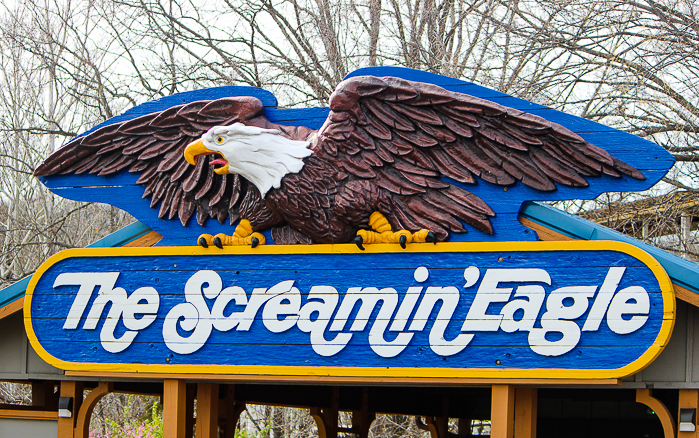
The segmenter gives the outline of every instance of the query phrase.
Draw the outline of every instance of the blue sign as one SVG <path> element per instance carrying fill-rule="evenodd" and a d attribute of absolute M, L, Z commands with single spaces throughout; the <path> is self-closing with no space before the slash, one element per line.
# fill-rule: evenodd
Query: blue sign
<path fill-rule="evenodd" d="M 635 373 L 651 362 L 668 342 L 674 322 L 674 297 L 669 279 L 657 262 L 645 252 L 621 242 L 521 242 L 413 244 L 404 250 L 397 245 L 370 245 L 364 253 L 353 245 L 271 246 L 212 249 L 182 247 L 67 250 L 49 259 L 32 278 L 25 302 L 25 324 L 32 345 L 45 361 L 66 370 L 306 376 L 357 377 L 405 377 L 533 378 L 548 370 L 546 378 L 618 378 Z"/>

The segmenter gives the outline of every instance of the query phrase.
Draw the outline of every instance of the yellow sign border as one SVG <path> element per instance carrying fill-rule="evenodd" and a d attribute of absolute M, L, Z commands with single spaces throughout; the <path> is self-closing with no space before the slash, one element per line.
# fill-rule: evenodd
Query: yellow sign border
<path fill-rule="evenodd" d="M 638 372 L 650 364 L 662 351 L 669 341 L 675 324 L 675 297 L 671 281 L 664 269 L 650 254 L 628 243 L 612 241 L 538 241 L 534 242 L 462 242 L 430 244 L 409 244 L 405 250 L 394 244 L 367 245 L 364 252 L 352 244 L 328 245 L 263 245 L 256 248 L 244 247 L 207 248 L 195 247 L 102 248 L 68 249 L 49 258 L 37 269 L 28 286 L 24 306 L 24 322 L 27 335 L 32 347 L 44 361 L 60 369 L 71 371 L 90 371 L 140 373 L 193 374 L 263 376 L 353 377 L 397 379 L 416 378 L 523 379 L 540 379 L 543 370 L 549 379 L 598 379 L 621 378 Z M 46 351 L 39 343 L 33 328 L 30 312 L 34 289 L 42 274 L 59 261 L 72 257 L 200 255 L 236 255 L 398 253 L 490 252 L 572 251 L 606 251 L 620 252 L 636 258 L 651 270 L 658 281 L 662 294 L 664 310 L 662 324 L 654 343 L 636 360 L 620 368 L 599 370 L 575 369 L 510 369 L 488 368 L 461 369 L 390 367 L 313 367 L 291 366 L 187 365 L 75 363 L 57 359 Z"/>

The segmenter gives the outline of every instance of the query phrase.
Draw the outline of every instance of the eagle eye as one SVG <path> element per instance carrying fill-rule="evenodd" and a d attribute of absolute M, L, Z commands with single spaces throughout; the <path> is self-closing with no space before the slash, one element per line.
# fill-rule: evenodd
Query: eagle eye
<path fill-rule="evenodd" d="M 215 141 L 219 144 L 223 143 L 224 138 L 220 136 L 218 137 L 217 137 Z"/>

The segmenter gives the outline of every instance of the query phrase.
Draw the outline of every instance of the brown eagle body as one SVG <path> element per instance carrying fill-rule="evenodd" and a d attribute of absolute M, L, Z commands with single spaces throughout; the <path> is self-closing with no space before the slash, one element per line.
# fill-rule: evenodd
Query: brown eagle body
<path fill-rule="evenodd" d="M 151 195 L 151 207 L 159 206 L 159 218 L 179 218 L 184 226 L 195 214 L 200 225 L 210 218 L 233 223 L 241 218 L 248 219 L 255 231 L 271 228 L 276 243 L 338 243 L 351 241 L 359 229 L 366 229 L 372 212 L 382 212 L 394 229 L 433 231 L 439 240 L 446 240 L 450 233 L 465 233 L 463 222 L 485 233 L 493 233 L 489 218 L 496 214 L 483 200 L 448 180 L 474 185 L 478 178 L 504 187 L 518 182 L 541 191 L 556 191 L 556 184 L 575 187 L 587 187 L 586 177 L 625 174 L 637 179 L 646 179 L 638 170 L 620 161 L 561 126 L 534 115 L 428 84 L 387 77 L 383 78 L 360 76 L 343 81 L 330 98 L 330 115 L 320 130 L 274 124 L 265 118 L 262 103 L 254 97 L 233 97 L 190 103 L 104 127 L 73 140 L 56 151 L 37 168 L 34 175 L 83 174 L 111 175 L 126 169 L 141 173 L 138 183 L 145 186 L 144 198 Z M 214 156 L 200 156 L 194 167 L 182 158 L 185 147 L 215 126 L 236 124 L 279 130 L 288 139 L 310 142 L 311 155 L 304 158 L 300 171 L 286 173 L 278 186 L 265 192 L 240 175 L 215 173 Z"/>

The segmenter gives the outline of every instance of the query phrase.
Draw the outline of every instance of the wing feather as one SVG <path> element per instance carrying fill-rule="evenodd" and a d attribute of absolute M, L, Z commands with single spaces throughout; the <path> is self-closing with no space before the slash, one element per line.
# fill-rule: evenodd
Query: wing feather
<path fill-rule="evenodd" d="M 140 174 L 136 183 L 144 186 L 143 198 L 151 198 L 151 208 L 159 208 L 157 217 L 172 219 L 178 217 L 184 226 L 196 214 L 198 222 L 203 225 L 209 216 L 223 222 L 227 219 L 238 220 L 239 201 L 247 186 L 241 185 L 238 177 L 213 175 L 208 156 L 200 158 L 196 166 L 191 166 L 184 160 L 183 151 L 187 144 L 195 140 L 213 126 L 225 125 L 258 117 L 263 111 L 262 103 L 254 97 L 229 97 L 211 101 L 199 101 L 171 107 L 160 112 L 143 115 L 127 121 L 110 124 L 75 139 L 55 151 L 36 169 L 35 176 L 45 176 L 59 174 L 82 174 L 87 172 L 101 176 L 113 175 L 122 171 Z M 372 142 L 371 135 L 366 137 Z"/>
<path fill-rule="evenodd" d="M 441 238 L 446 238 L 449 232 L 465 232 L 462 222 L 487 233 L 493 233 L 489 218 L 494 216 L 493 210 L 480 198 L 451 183 L 449 179 L 465 184 L 475 184 L 477 177 L 494 184 L 508 186 L 518 182 L 538 190 L 553 191 L 558 186 L 584 187 L 588 185 L 587 178 L 604 174 L 615 176 L 627 175 L 639 179 L 644 179 L 641 172 L 611 156 L 608 152 L 589 143 L 568 129 L 538 116 L 475 97 L 449 91 L 433 84 L 419 83 L 397 78 L 354 77 L 340 83 L 330 99 L 330 116 L 318 135 L 318 148 L 333 158 L 333 162 L 354 178 L 370 180 L 389 197 L 394 208 L 389 219 L 393 225 L 413 230 L 417 227 L 431 228 Z M 367 155 L 368 148 L 375 152 Z"/>

